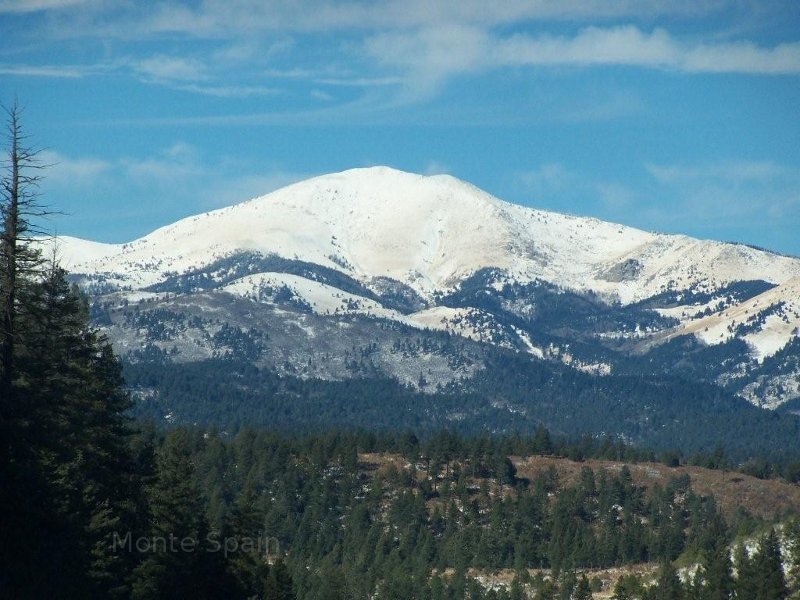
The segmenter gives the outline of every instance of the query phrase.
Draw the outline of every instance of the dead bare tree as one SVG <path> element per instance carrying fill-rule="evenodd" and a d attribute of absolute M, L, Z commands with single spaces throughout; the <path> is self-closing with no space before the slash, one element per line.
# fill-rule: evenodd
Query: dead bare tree
<path fill-rule="evenodd" d="M 0 186 L 0 216 L 2 223 L 0 234 L 0 408 L 3 418 L 9 418 L 15 413 L 14 406 L 15 346 L 17 341 L 19 318 L 24 308 L 25 290 L 40 268 L 42 263 L 40 252 L 32 242 L 43 233 L 35 222 L 49 213 L 40 202 L 38 191 L 43 166 L 38 159 L 39 151 L 29 148 L 21 123 L 21 109 L 16 102 L 9 108 L 5 108 L 7 153 L 2 162 L 3 177 Z"/>

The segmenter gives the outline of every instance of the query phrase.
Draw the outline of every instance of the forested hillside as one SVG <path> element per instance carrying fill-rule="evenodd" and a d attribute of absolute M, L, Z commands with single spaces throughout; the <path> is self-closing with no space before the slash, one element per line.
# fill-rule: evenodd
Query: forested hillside
<path fill-rule="evenodd" d="M 150 360 L 125 364 L 126 380 L 137 400 L 133 413 L 167 424 L 214 424 L 231 433 L 248 424 L 300 432 L 321 431 L 331 426 L 380 430 L 404 428 L 423 436 L 445 428 L 467 433 L 532 433 L 543 423 L 555 432 L 575 437 L 588 433 L 600 438 L 607 436 L 663 451 L 680 449 L 687 455 L 712 452 L 721 447 L 736 464 L 763 458 L 786 463 L 800 460 L 800 417 L 762 410 L 713 386 L 671 377 L 650 378 L 632 374 L 600 378 L 562 366 L 533 362 L 524 357 L 507 354 L 490 358 L 490 367 L 470 380 L 468 388 L 455 384 L 425 392 L 403 385 L 390 378 L 376 376 L 330 381 L 283 375 L 230 357 L 185 364 Z"/>

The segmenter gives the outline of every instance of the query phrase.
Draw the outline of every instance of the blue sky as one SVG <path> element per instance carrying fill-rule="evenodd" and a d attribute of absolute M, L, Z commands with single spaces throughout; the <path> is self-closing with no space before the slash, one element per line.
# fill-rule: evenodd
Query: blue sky
<path fill-rule="evenodd" d="M 128 241 L 179 218 L 248 199 L 312 175 L 379 164 L 422 173 L 449 173 L 515 203 L 620 222 L 645 229 L 749 243 L 800 256 L 800 2 L 789 0 L 507 0 L 493 3 L 482 0 L 325 1 L 201 0 L 180 3 L 125 0 L 0 0 L 0 100 L 7 105 L 16 97 L 24 108 L 23 125 L 50 166 L 41 189 L 46 202 L 65 213 L 50 222 L 59 233 L 115 242 Z"/>

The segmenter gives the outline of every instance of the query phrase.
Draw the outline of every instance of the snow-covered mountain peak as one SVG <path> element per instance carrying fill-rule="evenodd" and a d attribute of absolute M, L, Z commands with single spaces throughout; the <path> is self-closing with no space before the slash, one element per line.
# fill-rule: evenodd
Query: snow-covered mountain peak
<path fill-rule="evenodd" d="M 569 289 L 588 290 L 627 304 L 665 291 L 717 286 L 743 279 L 761 279 L 779 284 L 800 273 L 800 261 L 737 245 L 697 240 L 683 236 L 660 235 L 594 219 L 565 215 L 510 204 L 449 175 L 422 176 L 385 167 L 373 167 L 314 177 L 240 204 L 180 220 L 126 245 L 94 248 L 73 241 L 72 269 L 80 274 L 104 273 L 110 282 L 137 289 L 154 284 L 173 274 L 199 268 L 225 257 L 244 252 L 274 255 L 333 268 L 363 282 L 379 277 L 395 279 L 429 298 L 436 292 L 452 289 L 473 272 L 489 267 L 505 271 L 515 281 L 544 280 Z"/>
<path fill-rule="evenodd" d="M 450 176 L 425 177 L 386 168 L 371 168 L 354 170 L 313 178 L 241 204 L 184 219 L 123 246 L 121 252 L 99 258 L 90 255 L 83 268 L 89 271 L 126 273 L 134 286 L 150 285 L 166 273 L 184 270 L 236 252 L 251 251 L 294 258 L 339 269 L 343 268 L 358 278 L 389 277 L 405 282 L 426 293 L 454 283 L 460 278 L 484 266 L 508 267 L 510 263 L 507 248 L 513 234 L 503 213 L 505 203 Z"/>
<path fill-rule="evenodd" d="M 428 329 L 606 375 L 614 370 L 616 352 L 647 352 L 678 337 L 695 337 L 703 348 L 731 356 L 720 373 L 710 366 L 708 371 L 759 405 L 775 405 L 800 395 L 799 364 L 793 354 L 800 326 L 800 260 L 740 245 L 648 232 L 617 224 L 514 205 L 448 175 L 423 176 L 377 166 L 314 177 L 236 205 L 183 219 L 127 244 L 101 244 L 63 237 L 57 243 L 65 265 L 95 298 L 95 307 L 118 347 L 146 355 L 150 344 L 183 360 L 215 356 L 226 343 L 285 365 L 284 351 L 293 357 L 292 368 L 310 369 L 315 361 L 292 350 L 302 341 L 309 352 L 327 366 L 313 371 L 327 378 L 355 365 L 350 355 L 328 352 L 341 338 L 374 368 L 397 374 L 408 384 L 420 381 L 421 362 L 408 358 L 419 350 L 406 336 L 429 336 Z M 433 369 L 442 384 L 474 371 L 480 362 L 454 355 L 435 359 L 425 343 L 425 369 Z M 271 330 L 272 351 L 247 331 Z M 379 351 L 375 350 L 375 339 L 391 329 L 398 333 Z M 243 338 L 228 330 L 221 331 L 219 321 L 233 323 Z M 592 292 L 606 303 L 581 293 Z M 150 331 L 143 346 L 141 331 Z"/>

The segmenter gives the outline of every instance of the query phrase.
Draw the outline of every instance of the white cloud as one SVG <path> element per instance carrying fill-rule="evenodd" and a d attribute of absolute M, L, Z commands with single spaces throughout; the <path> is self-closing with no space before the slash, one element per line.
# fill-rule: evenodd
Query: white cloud
<path fill-rule="evenodd" d="M 207 64 L 197 59 L 160 55 L 156 55 L 142 60 L 129 59 L 119 64 L 130 66 L 141 78 L 144 82 L 164 85 L 176 90 L 202 95 L 223 98 L 243 98 L 274 95 L 280 93 L 279 89 L 258 84 L 236 83 L 228 83 L 230 71 L 223 63 L 231 57 L 213 57 L 221 64 Z"/>
<path fill-rule="evenodd" d="M 762 48 L 751 42 L 734 42 L 715 45 L 701 45 L 687 50 L 679 67 L 690 72 L 725 73 L 776 74 L 800 74 L 800 42 L 784 43 L 772 48 Z"/>
<path fill-rule="evenodd" d="M 423 174 L 428 175 L 434 175 L 451 174 L 453 170 L 445 164 L 438 161 L 432 160 L 426 164 L 422 172 Z"/>
<path fill-rule="evenodd" d="M 90 213 L 92 222 L 142 218 L 153 228 L 183 216 L 244 201 L 306 178 L 313 174 L 288 171 L 275 165 L 257 165 L 237 157 L 226 157 L 210 160 L 191 144 L 178 142 L 150 156 L 101 159 L 86 156 L 76 157 L 53 151 L 41 152 L 40 159 L 47 168 L 43 171 L 42 190 L 44 198 L 57 197 L 66 214 L 54 217 L 53 221 L 61 231 L 69 230 L 71 222 L 80 223 Z"/>
<path fill-rule="evenodd" d="M 433 92 L 440 82 L 450 75 L 475 70 L 486 66 L 486 53 L 491 44 L 490 36 L 482 29 L 457 25 L 452 25 L 439 28 L 429 28 L 409 33 L 400 32 L 379 34 L 368 38 L 365 42 L 364 48 L 367 54 L 384 66 L 395 67 L 410 73 L 409 81 L 413 86 L 415 93 L 422 94 Z"/>
<path fill-rule="evenodd" d="M 697 73 L 701 72 L 712 73 L 727 72 L 749 74 L 800 74 L 800 43 L 785 43 L 772 47 L 761 47 L 749 42 L 696 43 L 678 40 L 664 29 L 655 29 L 649 34 L 632 26 L 607 28 L 589 27 L 572 37 L 560 36 L 545 36 L 535 37 L 519 34 L 506 39 L 495 39 L 492 51 L 496 65 L 579 66 L 610 65 L 647 67 Z"/>
<path fill-rule="evenodd" d="M 768 182 L 784 176 L 791 176 L 792 170 L 769 161 L 735 161 L 733 162 L 699 165 L 666 165 L 646 164 L 645 167 L 648 173 L 661 183 L 666 184 L 679 184 L 713 180 L 723 180 L 731 182 Z"/>
<path fill-rule="evenodd" d="M 800 74 L 800 43 L 785 43 L 772 47 L 761 47 L 749 42 L 696 43 L 678 40 L 663 28 L 647 33 L 631 25 L 606 28 L 588 27 L 572 36 L 535 35 L 519 33 L 503 37 L 476 27 L 450 26 L 443 29 L 422 29 L 414 31 L 385 33 L 367 38 L 364 50 L 381 64 L 404 71 L 413 85 L 422 90 L 430 89 L 448 77 L 468 72 L 509 67 L 561 67 L 623 66 L 675 70 L 689 73 Z"/>
<path fill-rule="evenodd" d="M 505 39 L 495 39 L 492 50 L 493 62 L 498 65 L 517 65 L 554 66 L 622 65 L 662 67 L 676 62 L 678 51 L 671 37 L 664 30 L 657 30 L 648 35 L 631 26 L 606 29 L 589 27 L 572 37 L 547 35 L 536 37 L 520 33 Z"/>
<path fill-rule="evenodd" d="M 71 158 L 51 150 L 46 150 L 39 153 L 38 157 L 40 164 L 44 165 L 43 178 L 49 183 L 61 186 L 80 188 L 93 185 L 98 179 L 113 168 L 113 164 L 107 160 L 91 157 Z"/>
<path fill-rule="evenodd" d="M 522 188 L 535 197 L 545 196 L 553 192 L 563 190 L 567 187 L 577 187 L 579 179 L 578 176 L 570 172 L 561 163 L 548 163 L 539 166 L 531 170 L 518 174 L 517 178 Z"/>
<path fill-rule="evenodd" d="M 614 120 L 644 113 L 648 107 L 640 95 L 627 90 L 612 90 L 604 97 L 598 94 L 588 98 L 572 98 L 572 106 L 564 105 L 556 110 L 555 120 L 567 123 L 579 123 Z"/>
<path fill-rule="evenodd" d="M 276 93 L 266 78 L 291 77 L 324 93 L 324 86 L 357 86 L 378 97 L 383 109 L 430 98 L 453 76 L 509 68 L 525 68 L 623 66 L 696 73 L 800 74 L 800 41 L 761 45 L 748 40 L 725 41 L 718 31 L 678 35 L 662 28 L 644 29 L 657 17 L 680 26 L 678 19 L 725 12 L 747 17 L 759 11 L 748 5 L 731 6 L 728 0 L 509 0 L 495 4 L 479 0 L 388 0 L 384 2 L 301 0 L 290 2 L 265 2 L 261 0 L 201 0 L 192 4 L 169 2 L 120 4 L 101 0 L 27 0 L 0 0 L 0 12 L 20 12 L 25 5 L 36 11 L 76 4 L 73 9 L 46 15 L 36 22 L 39 27 L 21 26 L 19 35 L 47 43 L 48 38 L 100 38 L 109 56 L 124 47 L 129 57 L 101 63 L 95 71 L 123 70 L 145 81 L 200 95 L 233 98 L 264 96 Z M 48 77 L 77 77 L 96 72 L 73 66 L 0 64 L 0 74 Z M 628 115 L 640 109 L 636 99 L 621 99 L 617 102 L 564 117 L 576 121 L 604 118 L 603 113 Z M 597 23 L 567 34 L 546 33 L 554 22 L 575 26 Z M 132 58 L 132 42 L 144 42 L 151 56 Z M 781 10 L 780 1 L 766 11 L 773 16 Z M 172 39 L 169 54 L 164 43 L 165 35 Z M 612 25 L 622 20 L 634 25 Z M 190 52 L 179 50 L 192 43 Z"/>
<path fill-rule="evenodd" d="M 335 100 L 334 96 L 322 90 L 316 89 L 312 89 L 309 94 L 311 98 L 325 102 L 330 102 Z"/>
<path fill-rule="evenodd" d="M 571 170 L 559 163 L 548 163 L 518 174 L 515 182 L 518 190 L 529 197 L 532 205 L 562 211 L 567 210 L 655 231 L 666 231 L 724 240 L 733 239 L 745 240 L 770 248 L 797 247 L 787 223 L 800 223 L 800 169 L 768 161 L 747 161 L 741 160 L 697 165 L 642 165 L 651 179 L 620 181 L 600 179 Z"/>
<path fill-rule="evenodd" d="M 618 219 L 628 213 L 638 198 L 636 191 L 629 186 L 618 181 L 595 180 L 567 168 L 562 163 L 546 163 L 525 172 L 518 173 L 516 177 L 516 186 L 529 196 L 534 204 L 557 205 L 586 204 L 587 202 L 593 207 L 589 214 Z"/>
<path fill-rule="evenodd" d="M 800 222 L 800 169 L 794 168 L 769 161 L 733 161 L 720 163 L 693 165 L 646 165 L 646 170 L 660 187 L 652 190 L 657 196 L 669 199 L 669 208 L 653 207 L 652 217 L 668 222 L 685 223 L 703 223 L 710 227 L 738 227 L 742 229 L 761 227 L 764 233 L 774 227 L 780 230 L 786 222 Z"/>
<path fill-rule="evenodd" d="M 265 2 L 261 0 L 237 0 L 233 1 L 207 0 L 192 7 L 173 3 L 162 3 L 139 13 L 136 28 L 149 33 L 174 32 L 209 38 L 219 38 L 234 35 L 250 35 L 256 32 L 290 32 L 311 33 L 345 31 L 388 30 L 415 28 L 438 28 L 451 25 L 486 27 L 502 26 L 529 21 L 554 21 L 652 18 L 656 16 L 693 17 L 723 10 L 727 3 L 720 0 L 510 0 L 492 3 L 480 0 L 387 0 L 380 2 L 309 0 L 297 0 L 293 2 Z"/>
<path fill-rule="evenodd" d="M 199 61 L 194 59 L 161 55 L 157 55 L 142 60 L 136 61 L 132 64 L 134 70 L 148 79 L 159 81 L 194 81 L 207 79 L 206 66 Z"/>
<path fill-rule="evenodd" d="M 5 75 L 27 77 L 69 78 L 80 78 L 88 75 L 94 72 L 97 72 L 98 68 L 70 65 L 0 65 L 0 75 Z"/>
<path fill-rule="evenodd" d="M 27 13 L 51 10 L 58 10 L 66 8 L 73 8 L 79 5 L 89 4 L 90 0 L 0 0 L 0 13 Z"/>
<path fill-rule="evenodd" d="M 224 98 L 245 98 L 257 96 L 272 96 L 280 93 L 279 89 L 262 86 L 238 85 L 207 85 L 186 84 L 173 86 L 179 90 L 203 95 Z"/>
<path fill-rule="evenodd" d="M 611 214 L 619 215 L 629 211 L 632 206 L 634 206 L 637 196 L 636 192 L 627 185 L 616 182 L 600 181 L 595 184 L 595 188 L 602 202 L 605 209 Z"/>
<path fill-rule="evenodd" d="M 197 195 L 200 206 L 206 209 L 222 207 L 264 195 L 283 187 L 311 177 L 311 174 L 292 172 L 273 168 L 262 174 L 253 173 L 236 176 L 225 176 L 214 181 Z"/>
<path fill-rule="evenodd" d="M 377 87 L 397 85 L 403 83 L 403 78 L 397 77 L 342 77 L 336 78 L 326 77 L 322 77 L 315 80 L 316 83 L 326 85 L 342 87 Z"/>

